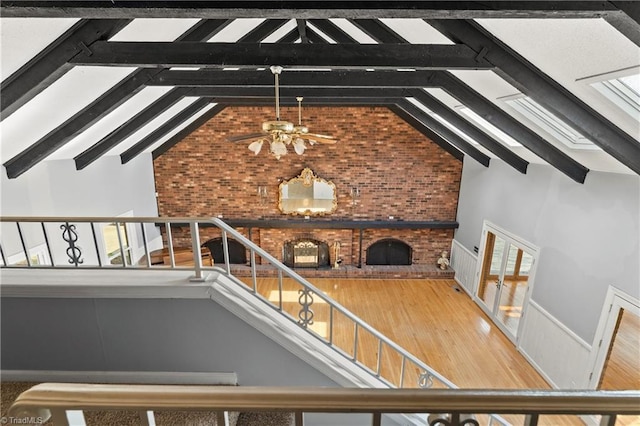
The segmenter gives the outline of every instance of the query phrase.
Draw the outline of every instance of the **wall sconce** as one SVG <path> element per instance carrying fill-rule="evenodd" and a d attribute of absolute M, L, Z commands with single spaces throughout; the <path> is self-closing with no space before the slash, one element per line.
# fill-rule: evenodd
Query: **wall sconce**
<path fill-rule="evenodd" d="M 267 187 L 263 185 L 259 185 L 257 188 L 257 193 L 259 197 L 262 204 L 266 203 L 268 196 Z"/>
<path fill-rule="evenodd" d="M 360 189 L 357 187 L 351 187 L 350 190 L 350 195 L 352 199 L 352 206 L 355 206 L 357 203 L 357 198 L 361 197 L 360 196 Z"/>

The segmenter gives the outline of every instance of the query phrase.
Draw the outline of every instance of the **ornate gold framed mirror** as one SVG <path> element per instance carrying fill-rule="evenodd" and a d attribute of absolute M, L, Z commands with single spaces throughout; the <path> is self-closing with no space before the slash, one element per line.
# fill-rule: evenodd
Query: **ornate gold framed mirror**
<path fill-rule="evenodd" d="M 278 207 L 283 214 L 310 216 L 315 216 L 333 213 L 337 207 L 336 187 L 333 182 L 327 181 L 315 175 L 311 169 L 306 168 L 297 176 L 287 181 L 283 181 L 279 186 L 279 202 Z"/>

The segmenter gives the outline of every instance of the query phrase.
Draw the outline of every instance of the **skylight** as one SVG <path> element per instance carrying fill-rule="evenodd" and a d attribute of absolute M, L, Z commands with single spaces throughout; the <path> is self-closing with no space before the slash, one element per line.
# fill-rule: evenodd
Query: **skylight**
<path fill-rule="evenodd" d="M 604 96 L 628 114 L 640 122 L 640 74 L 633 74 L 625 76 L 593 82 L 589 84 Z"/>
<path fill-rule="evenodd" d="M 463 107 L 456 108 L 463 114 L 485 131 L 495 137 L 499 141 L 507 145 L 508 146 L 515 147 L 522 146 L 517 141 L 499 129 L 477 114 L 473 111 L 468 108 L 463 106 Z"/>
<path fill-rule="evenodd" d="M 532 125 L 542 130 L 560 142 L 571 148 L 586 149 L 599 149 L 593 143 L 556 116 L 529 97 L 522 95 L 506 98 L 505 102 L 513 108 L 519 113 Z"/>

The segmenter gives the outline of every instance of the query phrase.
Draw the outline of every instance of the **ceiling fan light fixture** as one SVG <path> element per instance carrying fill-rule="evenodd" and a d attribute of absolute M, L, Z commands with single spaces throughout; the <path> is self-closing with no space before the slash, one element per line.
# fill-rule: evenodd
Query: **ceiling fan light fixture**
<path fill-rule="evenodd" d="M 263 131 L 270 133 L 275 132 L 279 132 L 290 133 L 294 131 L 294 127 L 293 123 L 286 121 L 267 121 L 262 123 L 262 127 Z"/>
<path fill-rule="evenodd" d="M 249 143 L 248 149 L 251 151 L 256 155 L 261 151 L 264 140 L 257 140 L 259 141 L 255 141 L 250 144 Z"/>
<path fill-rule="evenodd" d="M 295 138 L 293 142 L 293 146 L 295 151 L 297 155 L 303 155 L 306 148 L 306 146 L 303 139 L 299 138 Z"/>
<path fill-rule="evenodd" d="M 294 150 L 298 155 L 302 155 L 308 147 L 304 142 L 308 142 L 310 146 L 317 143 L 324 144 L 333 144 L 337 142 L 334 137 L 309 133 L 308 127 L 302 124 L 302 103 L 303 97 L 296 97 L 298 104 L 298 124 L 294 126 L 294 123 L 280 119 L 279 84 L 279 76 L 283 69 L 280 65 L 269 67 L 275 79 L 275 103 L 276 119 L 272 121 L 266 121 L 262 123 L 262 132 L 243 136 L 228 138 L 231 142 L 237 142 L 252 141 L 248 148 L 257 155 L 261 150 L 263 143 L 268 140 L 270 147 L 269 151 L 279 160 L 282 156 L 287 154 L 287 145 L 293 145 Z"/>
<path fill-rule="evenodd" d="M 270 146 L 270 150 L 273 155 L 279 160 L 281 156 L 283 156 L 287 154 L 287 149 L 285 144 L 280 138 L 276 138 L 275 140 L 271 142 Z"/>

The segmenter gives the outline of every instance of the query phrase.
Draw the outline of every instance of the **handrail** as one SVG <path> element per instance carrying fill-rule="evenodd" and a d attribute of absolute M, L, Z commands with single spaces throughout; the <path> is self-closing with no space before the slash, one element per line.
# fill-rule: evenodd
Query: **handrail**
<path fill-rule="evenodd" d="M 549 390 L 458 390 L 373 389 L 301 387 L 254 387 L 151 385 L 82 384 L 74 383 L 42 383 L 34 386 L 20 395 L 9 409 L 9 416 L 27 416 L 31 413 L 39 413 L 45 416 L 49 413 L 59 413 L 63 410 L 98 410 L 102 409 L 139 411 L 148 410 L 211 411 L 283 411 L 299 413 L 313 412 L 354 413 L 428 413 L 483 414 L 493 413 L 530 415 L 530 420 L 542 414 L 587 415 L 601 415 L 613 417 L 623 414 L 640 415 L 640 391 L 571 391 Z"/>
<path fill-rule="evenodd" d="M 311 283 L 219 218 L 203 219 L 199 218 L 125 217 L 0 217 L 0 222 L 16 222 L 19 233 L 19 237 L 26 259 L 26 268 L 40 268 L 31 264 L 29 260 L 29 251 L 25 244 L 26 239 L 22 232 L 21 223 L 40 223 L 47 249 L 51 253 L 50 241 L 53 239 L 48 234 L 60 224 L 63 230 L 62 239 L 67 243 L 66 254 L 70 259 L 66 268 L 137 269 L 152 270 L 185 269 L 194 271 L 196 280 L 204 281 L 206 271 L 213 270 L 233 278 L 229 261 L 228 236 L 232 237 L 250 251 L 250 261 L 252 285 L 242 287 L 292 321 L 297 323 L 312 335 L 325 343 L 368 373 L 377 378 L 390 387 L 406 388 L 405 373 L 409 362 L 419 371 L 413 380 L 413 387 L 427 388 L 432 387 L 435 379 L 447 388 L 456 389 L 457 386 L 439 373 L 318 289 Z M 102 266 L 94 225 L 102 223 L 117 223 L 118 237 L 121 223 L 140 225 L 146 259 L 142 264 L 127 263 L 121 239 L 119 237 L 120 253 L 123 260 L 122 265 Z M 290 278 L 300 285 L 307 293 L 322 300 L 330 307 L 329 320 L 329 338 L 321 336 L 309 328 L 307 323 L 299 321 L 282 309 L 282 276 Z M 209 224 L 219 228 L 222 233 L 223 249 L 225 264 L 208 267 L 203 265 L 199 252 L 200 224 Z M 277 270 L 279 285 L 279 299 L 277 303 L 271 302 L 257 292 L 256 254 Z M 190 267 L 176 267 L 175 250 L 171 226 L 188 226 L 191 237 L 188 247 L 193 262 Z M 354 326 L 353 355 L 348 354 L 349 349 L 336 344 L 332 334 L 334 322 L 333 318 L 337 311 Z M 358 360 L 356 348 L 359 341 L 359 330 L 361 335 L 366 330 L 377 342 L 378 346 L 376 367 L 368 367 Z M 154 266 L 149 263 L 149 244 L 147 240 L 151 230 L 166 241 L 171 265 Z M 86 265 L 90 262 L 83 262 L 82 255 L 92 255 L 89 250 L 83 254 L 78 254 L 80 248 L 73 243 L 79 238 L 80 228 L 75 224 L 88 224 L 92 227 L 85 244 L 89 247 L 95 246 L 98 265 Z M 393 369 L 399 367 L 399 380 L 397 385 L 381 371 L 382 347 L 383 343 L 393 352 L 401 365 L 393 365 Z M 15 267 L 6 263 L 3 239 L 0 243 L 0 252 L 2 256 L 2 267 Z M 310 311 L 313 303 L 312 299 L 305 305 L 300 302 L 304 309 Z M 164 237 L 156 226 L 164 223 Z M 43 267 L 60 268 L 51 258 L 51 265 Z M 507 423 L 495 415 L 494 419 L 499 423 Z M 49 233 L 45 225 L 49 223 Z"/>

